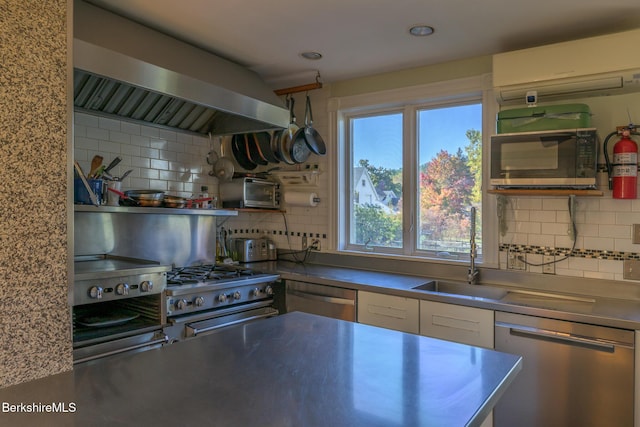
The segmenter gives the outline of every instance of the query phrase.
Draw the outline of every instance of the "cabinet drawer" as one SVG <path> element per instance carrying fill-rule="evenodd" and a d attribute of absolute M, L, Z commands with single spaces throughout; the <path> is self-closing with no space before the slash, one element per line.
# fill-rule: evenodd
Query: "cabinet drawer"
<path fill-rule="evenodd" d="M 419 331 L 419 300 L 374 293 L 359 290 L 358 295 L 357 313 L 358 311 L 357 322 L 362 323 L 417 334 Z"/>
<path fill-rule="evenodd" d="M 443 339 L 460 343 L 488 348 L 494 348 L 494 312 L 489 310 L 430 301 L 420 301 L 420 335 Z"/>

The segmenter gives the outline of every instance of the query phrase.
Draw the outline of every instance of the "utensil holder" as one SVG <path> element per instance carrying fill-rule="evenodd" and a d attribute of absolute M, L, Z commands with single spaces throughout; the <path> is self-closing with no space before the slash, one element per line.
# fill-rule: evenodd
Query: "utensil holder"
<path fill-rule="evenodd" d="M 91 199 L 89 195 L 80 178 L 74 178 L 74 204 L 85 204 L 90 205 L 92 204 Z M 103 191 L 104 181 L 101 179 L 88 179 L 87 181 L 91 190 L 95 195 L 97 199 L 99 204 L 103 204 L 104 199 L 103 195 Z"/>

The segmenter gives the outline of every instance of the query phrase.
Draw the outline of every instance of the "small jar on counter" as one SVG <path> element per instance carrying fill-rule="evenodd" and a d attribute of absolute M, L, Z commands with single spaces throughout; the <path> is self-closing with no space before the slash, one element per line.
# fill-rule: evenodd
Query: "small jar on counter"
<path fill-rule="evenodd" d="M 199 196 L 200 202 L 198 207 L 202 209 L 211 209 L 211 200 L 208 191 L 208 186 L 201 186 L 201 192 Z"/>

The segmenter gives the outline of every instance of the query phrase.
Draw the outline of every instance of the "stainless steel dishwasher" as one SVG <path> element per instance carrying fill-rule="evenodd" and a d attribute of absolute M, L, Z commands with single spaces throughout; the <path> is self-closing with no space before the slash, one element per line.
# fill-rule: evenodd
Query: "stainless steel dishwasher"
<path fill-rule="evenodd" d="M 556 426 L 567 427 L 605 426 L 632 427 L 634 422 L 634 331 L 507 313 L 496 312 L 495 350 L 523 355 L 523 368 L 494 409 L 494 427 Z"/>
<path fill-rule="evenodd" d="M 356 292 L 355 290 L 298 281 L 286 280 L 286 302 L 287 312 L 298 311 L 351 321 L 356 321 Z"/>

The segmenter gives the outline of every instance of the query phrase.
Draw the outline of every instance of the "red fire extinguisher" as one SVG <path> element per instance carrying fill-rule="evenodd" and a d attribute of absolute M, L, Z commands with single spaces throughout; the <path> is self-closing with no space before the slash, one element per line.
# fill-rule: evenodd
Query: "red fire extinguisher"
<path fill-rule="evenodd" d="M 631 131 L 625 127 L 622 131 L 620 140 L 614 144 L 613 151 L 613 160 L 612 165 L 609 161 L 606 145 L 611 136 L 618 134 L 618 131 L 614 132 L 607 137 L 604 144 L 604 150 L 607 167 L 609 174 L 609 186 L 613 191 L 613 198 L 620 199 L 637 199 L 638 153 L 638 148 L 637 143 L 630 138 Z M 630 126 L 631 130 L 634 127 Z"/>

